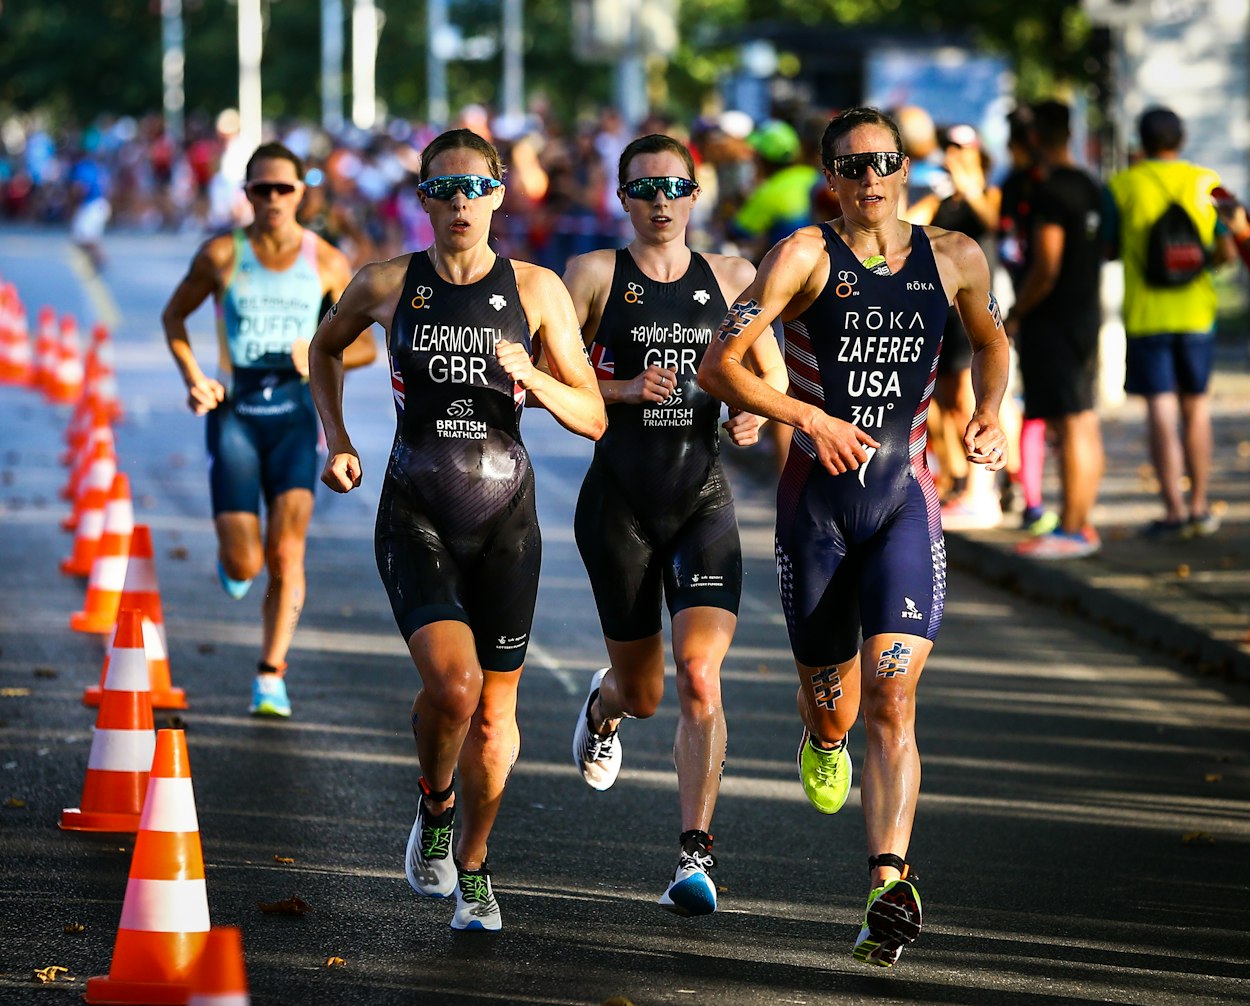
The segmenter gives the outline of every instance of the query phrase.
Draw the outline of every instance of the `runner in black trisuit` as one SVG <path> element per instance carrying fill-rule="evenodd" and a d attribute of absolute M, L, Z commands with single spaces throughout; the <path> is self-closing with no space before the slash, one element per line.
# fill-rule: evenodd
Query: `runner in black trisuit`
<path fill-rule="evenodd" d="M 1004 466 L 1006 440 L 996 416 L 1006 383 L 1008 349 L 984 254 L 970 237 L 934 227 L 914 227 L 897 216 L 909 165 L 895 123 L 875 109 L 852 108 L 830 122 L 822 141 L 823 169 L 842 206 L 841 219 L 799 230 L 768 253 L 757 278 L 732 307 L 700 370 L 700 384 L 732 405 L 795 426 L 794 441 L 778 492 L 777 547 L 779 585 L 800 680 L 798 703 L 804 730 L 798 757 L 801 781 L 810 801 L 825 814 L 840 810 L 850 789 L 851 764 L 845 741 L 863 703 L 866 747 L 861 793 L 869 848 L 870 896 L 853 955 L 868 963 L 890 967 L 920 931 L 920 899 L 906 862 L 920 783 L 920 764 L 914 734 L 916 687 L 939 627 L 945 594 L 945 556 L 938 499 L 925 460 L 925 418 L 949 302 L 956 303 L 974 348 L 972 371 L 977 406 L 963 436 L 968 459 L 996 471 Z M 750 346 L 777 316 L 784 318 L 791 397 L 780 396 L 742 365 Z"/>
<path fill-rule="evenodd" d="M 720 668 L 735 629 L 742 577 L 741 552 L 732 499 L 719 459 L 720 401 L 698 388 L 697 367 L 726 307 L 751 280 L 755 270 L 745 259 L 693 253 L 685 243 L 687 221 L 698 194 L 690 152 L 672 137 L 653 133 L 630 142 L 619 160 L 619 196 L 636 233 L 625 250 L 592 252 L 571 260 L 565 275 L 608 409 L 609 428 L 597 446 L 579 498 L 575 521 L 576 539 L 592 584 L 611 665 L 594 675 L 574 729 L 573 758 L 589 786 L 602 791 L 613 785 L 622 761 L 617 731 L 622 717 L 646 718 L 655 714 L 664 690 L 664 650 L 661 632 L 661 600 L 666 599 L 671 617 L 680 711 L 674 748 L 681 816 L 679 864 L 659 903 L 679 915 L 701 915 L 716 910 L 716 889 L 707 872 L 715 865 L 710 827 L 725 756 L 726 731 L 720 691 Z M 754 343 L 750 363 L 774 388 L 785 390 L 784 366 L 774 339 L 768 335 Z M 757 441 L 759 422 L 754 415 L 734 412 L 724 426 L 738 445 Z"/>
<path fill-rule="evenodd" d="M 433 247 L 364 268 L 320 325 L 310 354 L 314 397 L 325 428 L 329 454 L 322 480 L 343 493 L 361 484 L 360 458 L 343 425 L 340 355 L 350 333 L 373 321 L 385 327 L 398 425 L 379 505 L 375 543 L 378 567 L 423 686 L 413 705 L 413 729 L 423 776 L 405 859 L 409 884 L 426 896 L 457 896 L 452 928 L 498 930 L 502 924 L 487 868 L 487 842 L 519 744 L 515 703 L 536 597 L 540 544 L 529 459 L 519 436 L 519 416 L 528 392 L 570 430 L 597 440 L 605 426 L 603 403 L 579 341 L 572 304 L 554 272 L 497 256 L 488 245 L 490 220 L 503 198 L 499 157 L 492 145 L 466 129 L 441 133 L 424 150 L 418 193 L 434 227 Z M 548 373 L 532 367 L 531 350 L 541 341 Z M 460 775 L 459 803 L 454 792 L 456 769 Z M 453 820 L 461 829 L 453 849 Z"/>

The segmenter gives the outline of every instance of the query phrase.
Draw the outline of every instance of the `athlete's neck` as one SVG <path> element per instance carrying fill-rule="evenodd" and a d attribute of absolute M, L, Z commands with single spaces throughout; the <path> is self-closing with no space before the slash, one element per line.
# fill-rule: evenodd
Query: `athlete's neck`
<path fill-rule="evenodd" d="M 644 242 L 639 236 L 626 247 L 628 251 L 639 269 L 645 276 L 658 282 L 671 282 L 681 279 L 689 269 L 692 256 L 691 250 L 683 240 L 668 240 L 661 242 Z"/>
<path fill-rule="evenodd" d="M 911 225 L 898 217 L 886 219 L 879 224 L 865 225 L 850 220 L 844 215 L 833 226 L 856 257 L 862 261 L 877 256 L 884 257 L 888 262 L 910 247 Z"/>
<path fill-rule="evenodd" d="M 489 273 L 498 257 L 485 241 L 471 248 L 460 251 L 450 251 L 446 249 L 440 249 L 437 243 L 431 246 L 426 253 L 431 263 L 441 278 L 455 285 L 467 285 L 479 281 Z"/>
<path fill-rule="evenodd" d="M 271 258 L 280 258 L 295 249 L 302 243 L 304 230 L 298 222 L 292 220 L 287 223 L 272 227 L 265 227 L 255 222 L 245 229 L 248 239 L 259 253 Z"/>

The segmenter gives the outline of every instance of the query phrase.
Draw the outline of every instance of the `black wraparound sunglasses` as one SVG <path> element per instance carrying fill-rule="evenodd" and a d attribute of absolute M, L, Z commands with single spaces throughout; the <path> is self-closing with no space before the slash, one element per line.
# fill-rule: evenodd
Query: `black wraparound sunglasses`
<path fill-rule="evenodd" d="M 872 167 L 878 177 L 884 177 L 896 173 L 902 168 L 905 155 L 897 151 L 883 151 L 847 155 L 833 158 L 832 173 L 847 179 L 858 180 L 864 177 L 868 168 Z"/>
<path fill-rule="evenodd" d="M 245 183 L 244 187 L 248 193 L 259 198 L 267 198 L 274 195 L 283 196 L 290 195 L 296 191 L 296 185 L 288 182 L 273 182 L 258 181 Z"/>
<path fill-rule="evenodd" d="M 671 200 L 691 195 L 700 186 L 691 179 L 675 176 L 638 178 L 626 183 L 622 189 L 628 197 L 643 200 L 653 200 L 658 192 L 663 192 L 666 197 Z"/>

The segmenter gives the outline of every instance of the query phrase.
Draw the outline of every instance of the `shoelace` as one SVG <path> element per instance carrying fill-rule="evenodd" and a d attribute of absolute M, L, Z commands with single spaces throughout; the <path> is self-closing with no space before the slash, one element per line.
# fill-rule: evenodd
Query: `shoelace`
<path fill-rule="evenodd" d="M 453 826 L 431 826 L 423 823 L 422 833 L 421 854 L 424 859 L 445 858 L 449 855 L 453 830 Z"/>
<path fill-rule="evenodd" d="M 490 887 L 488 874 L 479 874 L 461 873 L 459 879 L 460 890 L 463 898 L 466 902 L 473 902 L 481 905 L 483 909 L 489 909 L 493 904 L 493 895 Z"/>
<path fill-rule="evenodd" d="M 598 762 L 602 760 L 608 760 L 612 757 L 617 735 L 615 730 L 605 736 L 596 732 L 588 719 L 587 724 L 587 738 L 583 751 L 583 761 Z"/>
<path fill-rule="evenodd" d="M 813 746 L 813 750 L 819 754 L 815 764 L 815 774 L 819 783 L 830 784 L 838 777 L 841 764 L 840 754 L 842 750 L 841 746 L 827 750 L 819 748 Z"/>
<path fill-rule="evenodd" d="M 693 867 L 698 869 L 705 873 L 716 867 L 717 863 L 714 854 L 697 846 L 692 850 L 683 849 L 680 858 L 679 869 Z"/>

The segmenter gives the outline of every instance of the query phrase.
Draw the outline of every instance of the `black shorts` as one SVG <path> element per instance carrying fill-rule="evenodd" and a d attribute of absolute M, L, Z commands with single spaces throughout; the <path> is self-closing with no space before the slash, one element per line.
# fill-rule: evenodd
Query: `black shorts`
<path fill-rule="evenodd" d="M 473 633 L 479 665 L 486 671 L 516 671 L 523 665 L 529 641 L 538 586 L 541 557 L 541 537 L 536 514 L 533 473 L 528 469 L 519 489 L 494 521 L 469 533 L 443 534 L 422 505 L 420 497 L 390 470 L 383 482 L 375 532 L 375 553 L 379 572 L 389 596 L 393 614 L 406 642 L 419 629 L 433 622 L 451 620 L 467 623 Z"/>
<path fill-rule="evenodd" d="M 605 464 L 595 460 L 588 471 L 579 496 L 574 523 L 576 541 L 591 582 L 603 633 L 610 640 L 625 642 L 647 638 L 661 631 L 661 594 L 667 602 L 670 616 L 687 608 L 702 606 L 717 607 L 737 615 L 742 583 L 741 548 L 732 497 L 718 459 L 714 461 L 702 486 L 688 503 L 654 509 L 644 516 L 629 501 L 629 494 Z"/>
<path fill-rule="evenodd" d="M 1060 320 L 1025 317 L 1018 332 L 1017 345 L 1021 377 L 1024 387 L 1025 419 L 1052 419 L 1088 411 L 1095 407 L 1100 320 L 1095 316 Z"/>

